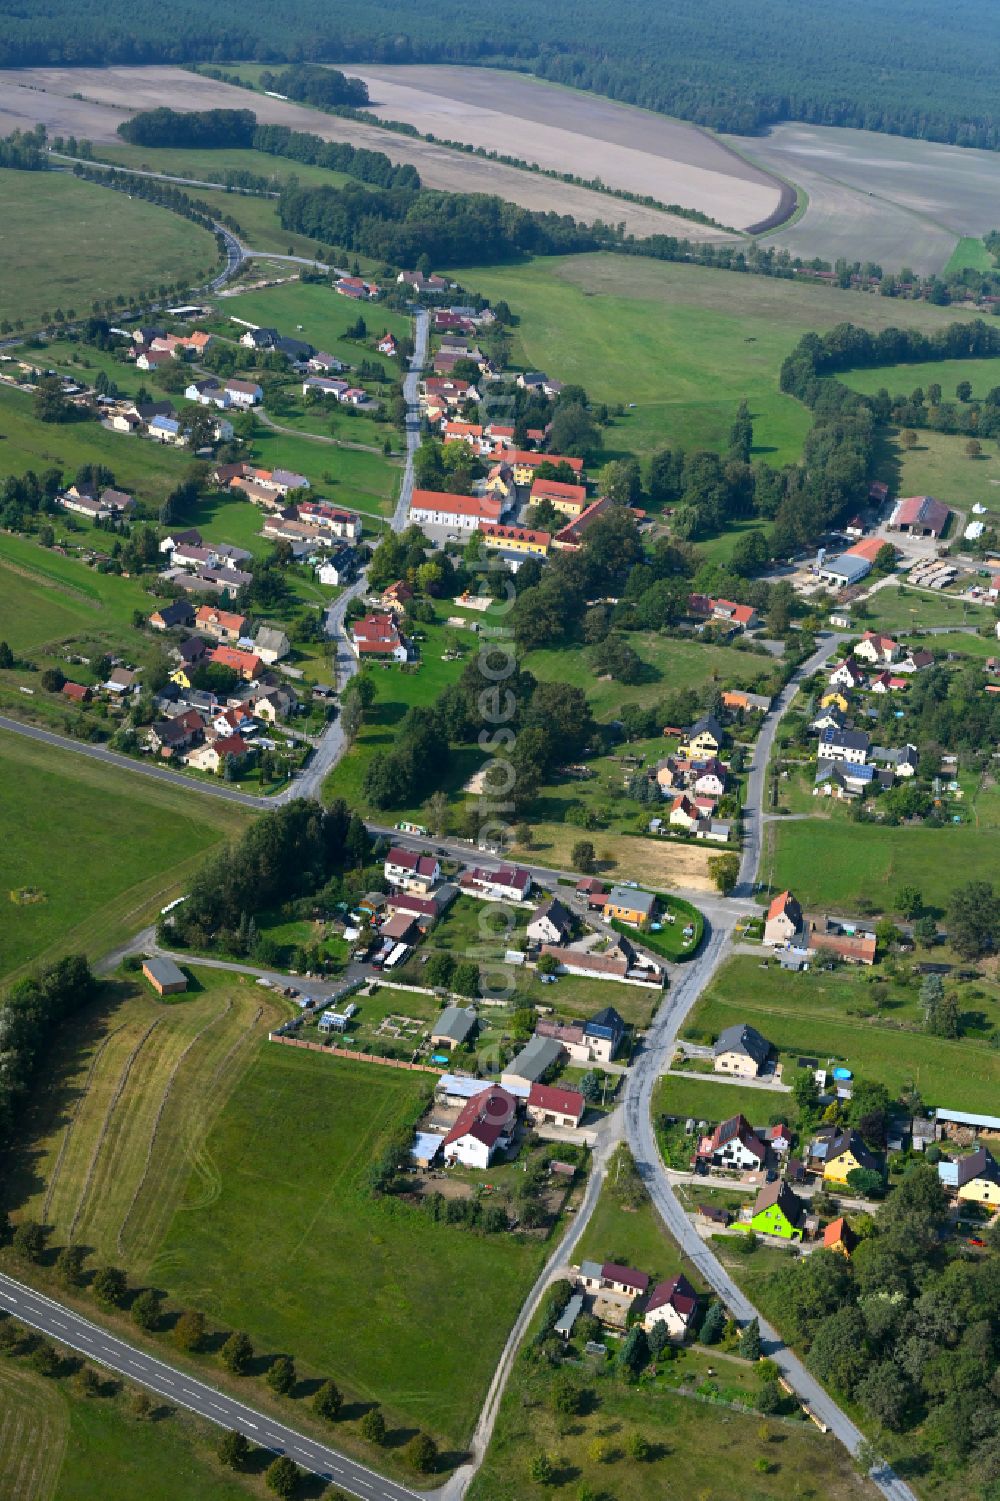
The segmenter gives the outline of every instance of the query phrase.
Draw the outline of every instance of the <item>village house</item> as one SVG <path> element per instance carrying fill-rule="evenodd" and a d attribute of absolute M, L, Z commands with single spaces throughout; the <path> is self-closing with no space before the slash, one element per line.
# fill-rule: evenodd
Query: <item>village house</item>
<path fill-rule="evenodd" d="M 551 542 L 551 535 L 544 531 L 495 523 L 482 523 L 479 528 L 484 544 L 488 548 L 516 556 L 532 556 L 545 558 L 548 554 Z"/>
<path fill-rule="evenodd" d="M 771 1044 L 754 1028 L 746 1024 L 733 1024 L 720 1032 L 713 1049 L 713 1067 L 715 1072 L 743 1078 L 755 1078 L 759 1076 L 771 1052 Z"/>
<path fill-rule="evenodd" d="M 553 1125 L 566 1129 L 577 1129 L 586 1110 L 586 1102 L 583 1095 L 575 1090 L 535 1083 L 531 1085 L 526 1107 L 527 1118 L 535 1125 Z"/>
<path fill-rule="evenodd" d="M 679 748 L 680 756 L 693 760 L 717 756 L 724 744 L 725 734 L 717 719 L 712 715 L 705 715 L 691 727 L 684 742 Z"/>
<path fill-rule="evenodd" d="M 630 886 L 615 885 L 609 894 L 603 910 L 603 915 L 606 921 L 618 921 L 640 929 L 647 927 L 656 912 L 656 895 Z"/>
<path fill-rule="evenodd" d="M 891 665 L 896 662 L 901 654 L 899 644 L 890 636 L 870 631 L 866 631 L 859 642 L 854 646 L 853 655 L 872 665 Z"/>
<path fill-rule="evenodd" d="M 148 623 L 152 629 L 164 631 L 180 628 L 189 628 L 194 625 L 195 611 L 188 600 L 175 600 L 153 611 L 148 618 Z"/>
<path fill-rule="evenodd" d="M 643 1316 L 643 1327 L 648 1332 L 658 1325 L 664 1326 L 671 1341 L 682 1342 L 688 1334 L 697 1311 L 698 1303 L 697 1294 L 683 1274 L 677 1274 L 668 1280 L 656 1284 L 646 1304 Z"/>
<path fill-rule="evenodd" d="M 484 1169 L 489 1167 L 498 1151 L 506 1149 L 512 1140 L 516 1124 L 517 1101 L 515 1097 L 502 1087 L 493 1085 L 483 1089 L 469 1099 L 444 1139 L 442 1146 L 445 1162 L 450 1165 L 456 1162 L 466 1167 Z"/>
<path fill-rule="evenodd" d="M 501 1083 L 508 1087 L 529 1087 L 540 1082 L 563 1058 L 563 1047 L 557 1040 L 535 1034 L 513 1059 L 508 1062 L 501 1074 Z"/>
<path fill-rule="evenodd" d="M 532 506 L 548 503 L 558 512 L 571 520 L 578 520 L 587 505 L 587 494 L 585 485 L 568 483 L 547 479 L 535 478 L 531 484 L 530 501 Z M 515 462 L 514 469 L 515 480 L 521 484 L 518 466 Z"/>
<path fill-rule="evenodd" d="M 238 613 L 221 610 L 213 606 L 203 605 L 198 608 L 195 615 L 195 626 L 198 632 L 219 642 L 234 643 L 242 638 L 247 622 L 246 618 Z"/>
<path fill-rule="evenodd" d="M 832 954 L 843 962 L 870 966 L 875 963 L 877 942 L 875 933 L 852 924 L 846 924 L 828 918 L 822 924 L 810 923 L 807 945 L 810 952 Z"/>
<path fill-rule="evenodd" d="M 822 1127 L 810 1144 L 808 1166 L 811 1172 L 822 1175 L 825 1181 L 846 1185 L 849 1172 L 859 1168 L 875 1171 L 880 1171 L 878 1160 L 867 1147 L 858 1133 L 853 1130 L 845 1130 L 835 1127 Z"/>
<path fill-rule="evenodd" d="M 858 1242 L 858 1238 L 856 1234 L 850 1227 L 844 1217 L 840 1216 L 832 1221 L 824 1228 L 822 1240 L 823 1249 L 833 1251 L 849 1260 Z"/>
<path fill-rule="evenodd" d="M 814 780 L 814 794 L 845 800 L 853 799 L 876 789 L 879 784 L 879 778 L 874 767 L 845 760 L 819 759 Z"/>
<path fill-rule="evenodd" d="M 436 857 L 394 846 L 388 851 L 384 863 L 384 876 L 390 886 L 425 895 L 437 884 L 441 877 L 440 865 Z"/>
<path fill-rule="evenodd" d="M 474 1032 L 479 1021 L 474 1006 L 463 1007 L 455 1005 L 447 1005 L 431 1025 L 430 1040 L 432 1046 L 449 1048 L 463 1046 Z M 405 913 L 396 915 L 406 917 Z"/>
<path fill-rule="evenodd" d="M 777 1180 L 762 1187 L 750 1212 L 749 1229 L 758 1234 L 774 1236 L 790 1241 L 801 1241 L 803 1237 L 806 1205 L 785 1181 Z"/>
<path fill-rule="evenodd" d="M 496 872 L 477 867 L 464 873 L 460 879 L 460 885 L 468 894 L 492 901 L 522 903 L 528 900 L 532 887 L 532 879 L 529 871 L 521 867 L 511 866 L 502 866 Z"/>
<path fill-rule="evenodd" d="M 1000 1169 L 986 1146 L 982 1146 L 963 1157 L 950 1158 L 944 1157 L 938 1163 L 939 1180 L 948 1194 L 962 1202 L 978 1203 L 992 1210 L 1000 1208 Z"/>
<path fill-rule="evenodd" d="M 189 752 L 185 758 L 185 763 L 194 769 L 205 771 L 218 775 L 224 772 L 227 758 L 231 757 L 239 761 L 251 748 L 239 733 L 226 736 L 221 736 L 212 741 Z"/>
<path fill-rule="evenodd" d="M 867 762 L 871 738 L 866 732 L 849 729 L 828 729 L 820 732 L 818 754 L 820 760 L 837 761 L 848 761 L 855 765 L 863 766 Z"/>
<path fill-rule="evenodd" d="M 224 390 L 230 405 L 245 409 L 253 408 L 263 400 L 263 389 L 257 382 L 234 378 L 230 378 L 225 382 Z"/>
<path fill-rule="evenodd" d="M 287 656 L 291 649 L 291 644 L 287 635 L 282 631 L 274 627 L 264 625 L 260 626 L 254 639 L 254 647 L 257 654 L 264 663 L 271 665 Z"/>
<path fill-rule="evenodd" d="M 680 794 L 674 800 L 669 811 L 669 825 L 690 831 L 695 828 L 701 816 L 699 809 L 686 794 Z"/>
<path fill-rule="evenodd" d="M 360 516 L 348 510 L 325 503 L 305 500 L 298 502 L 295 509 L 299 519 L 331 533 L 336 537 L 354 542 L 360 541 L 362 533 L 362 521 Z"/>
<path fill-rule="evenodd" d="M 252 682 L 259 675 L 262 663 L 260 658 L 256 653 L 250 652 L 224 644 L 218 644 L 209 653 L 209 660 L 234 672 L 245 681 Z"/>
<path fill-rule="evenodd" d="M 919 753 L 916 746 L 908 743 L 901 747 L 893 747 L 871 746 L 869 755 L 872 762 L 889 768 L 895 776 L 909 779 L 916 775 L 919 762 Z"/>
<path fill-rule="evenodd" d="M 766 1159 L 766 1147 L 742 1115 L 738 1114 L 718 1124 L 710 1135 L 703 1138 L 699 1144 L 697 1154 L 700 1159 L 710 1162 L 712 1166 L 739 1171 L 755 1171 L 763 1167 Z"/>
<path fill-rule="evenodd" d="M 526 935 L 531 942 L 559 944 L 568 941 L 572 933 L 573 927 L 573 916 L 557 897 L 551 897 L 541 904 L 532 915 L 526 929 Z"/>
<path fill-rule="evenodd" d="M 253 699 L 252 710 L 254 717 L 272 725 L 284 721 L 298 709 L 298 700 L 293 689 L 286 685 L 268 687 Z"/>
<path fill-rule="evenodd" d="M 866 680 L 863 670 L 850 657 L 837 665 L 829 675 L 828 682 L 831 687 L 841 687 L 849 690 L 861 688 Z"/>
<path fill-rule="evenodd" d="M 757 629 L 760 624 L 760 619 L 753 607 L 730 600 L 693 593 L 688 598 L 688 613 L 696 619 L 706 620 L 729 627 L 734 631 L 743 631 Z"/>
<path fill-rule="evenodd" d="M 83 703 L 89 703 L 92 698 L 92 689 L 88 686 L 67 680 L 63 685 L 61 691 L 63 696 L 74 702 Z"/>
<path fill-rule="evenodd" d="M 367 657 L 383 660 L 390 660 L 402 663 L 409 660 L 409 649 L 405 640 L 399 632 L 391 615 L 373 612 L 352 624 L 350 640 L 359 659 Z"/>

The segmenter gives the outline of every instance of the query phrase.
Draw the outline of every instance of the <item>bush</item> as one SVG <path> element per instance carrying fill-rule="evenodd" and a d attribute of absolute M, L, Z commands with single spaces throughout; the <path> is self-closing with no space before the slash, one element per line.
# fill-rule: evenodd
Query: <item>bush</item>
<path fill-rule="evenodd" d="M 31 1353 L 31 1365 L 40 1375 L 50 1378 L 55 1377 L 59 1372 L 61 1364 L 60 1358 L 54 1347 L 44 1340 L 37 1343 Z"/>
<path fill-rule="evenodd" d="M 360 1422 L 359 1428 L 361 1435 L 366 1441 L 375 1445 L 381 1446 L 385 1443 L 387 1431 L 385 1420 L 380 1408 L 376 1406 L 366 1411 Z"/>
<path fill-rule="evenodd" d="M 95 1298 L 101 1303 L 107 1306 L 120 1306 L 124 1299 L 127 1289 L 127 1280 L 125 1274 L 121 1269 L 111 1266 L 106 1266 L 98 1270 L 93 1280 L 92 1289 Z"/>
<path fill-rule="evenodd" d="M 254 1351 L 252 1343 L 247 1335 L 241 1332 L 232 1332 L 221 1348 L 220 1357 L 225 1365 L 233 1374 L 242 1375 L 246 1374 L 253 1359 Z"/>
<path fill-rule="evenodd" d="M 159 1326 L 162 1314 L 162 1298 L 161 1294 L 152 1289 L 146 1289 L 138 1295 L 132 1303 L 131 1312 L 133 1320 L 139 1328 L 148 1332 L 156 1330 Z"/>
<path fill-rule="evenodd" d="M 290 1501 L 297 1491 L 300 1477 L 300 1471 L 293 1461 L 286 1456 L 280 1456 L 271 1463 L 265 1472 L 265 1481 L 269 1489 L 283 1501 Z"/>
<path fill-rule="evenodd" d="M 173 1329 L 173 1339 L 179 1349 L 188 1353 L 196 1353 L 202 1346 L 205 1336 L 206 1329 L 204 1316 L 198 1311 L 189 1311 L 181 1315 Z"/>
<path fill-rule="evenodd" d="M 266 1376 L 266 1381 L 273 1391 L 281 1395 L 286 1395 L 291 1392 L 296 1382 L 296 1373 L 293 1360 L 286 1356 L 282 1355 L 275 1358 L 268 1370 Z"/>
<path fill-rule="evenodd" d="M 244 1434 L 234 1430 L 224 1433 L 219 1443 L 218 1450 L 218 1456 L 220 1461 L 224 1466 L 236 1470 L 242 1469 L 250 1458 L 251 1446 L 249 1441 Z"/>
<path fill-rule="evenodd" d="M 339 1416 L 343 1403 L 343 1396 L 336 1384 L 331 1380 L 327 1380 L 318 1389 L 313 1400 L 313 1410 L 321 1417 L 330 1422 L 335 1421 Z"/>
<path fill-rule="evenodd" d="M 419 1431 L 407 1444 L 404 1452 L 408 1463 L 420 1474 L 432 1474 L 437 1470 L 439 1457 L 437 1445 L 431 1437 L 425 1433 Z"/>
<path fill-rule="evenodd" d="M 37 1264 L 44 1252 L 46 1235 L 44 1230 L 37 1222 L 29 1220 L 18 1225 L 13 1235 L 13 1248 L 18 1257 Z"/>
<path fill-rule="evenodd" d="M 74 1244 L 69 1244 L 60 1250 L 56 1264 L 57 1272 L 62 1282 L 68 1287 L 78 1287 L 82 1282 L 83 1265 L 85 1258 L 85 1253 L 82 1247 Z"/>

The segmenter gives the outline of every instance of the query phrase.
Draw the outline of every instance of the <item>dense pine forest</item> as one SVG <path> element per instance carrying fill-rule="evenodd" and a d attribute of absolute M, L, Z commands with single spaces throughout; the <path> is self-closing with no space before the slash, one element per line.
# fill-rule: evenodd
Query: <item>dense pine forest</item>
<path fill-rule="evenodd" d="M 840 0 L 835 7 L 808 7 L 799 0 L 759 0 L 751 7 L 735 7 L 730 0 L 621 0 L 610 27 L 604 0 L 557 0 L 543 8 L 522 0 L 499 0 L 491 6 L 413 0 L 402 10 L 391 0 L 345 0 L 334 8 L 319 0 L 222 0 L 207 9 L 193 0 L 176 0 L 165 26 L 162 9 L 142 0 L 50 0 L 42 12 L 17 0 L 0 0 L 0 65 L 178 62 L 197 60 L 448 62 L 506 65 L 725 130 L 752 133 L 783 119 L 865 128 L 1000 150 L 1000 112 L 996 105 L 995 62 L 1000 46 L 1000 9 L 984 0 L 954 0 L 946 7 L 929 0 L 884 0 L 875 8 L 861 0 Z"/>

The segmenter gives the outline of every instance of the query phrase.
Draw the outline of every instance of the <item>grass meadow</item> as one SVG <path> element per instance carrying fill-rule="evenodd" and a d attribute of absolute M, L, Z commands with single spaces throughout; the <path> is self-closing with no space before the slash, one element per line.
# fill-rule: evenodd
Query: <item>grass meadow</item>
<path fill-rule="evenodd" d="M 70 481 L 79 467 L 85 464 L 102 464 L 114 472 L 116 485 L 134 494 L 137 500 L 158 507 L 168 492 L 181 481 L 190 462 L 190 455 L 147 440 L 115 433 L 90 420 L 62 425 L 43 424 L 33 419 L 30 395 L 0 386 L 0 479 L 9 474 L 20 475 L 31 469 L 40 474 L 50 467 L 59 467 Z"/>
<path fill-rule="evenodd" d="M 987 1111 L 994 1108 L 1000 1086 L 1000 1056 L 982 1034 L 989 1029 L 995 1034 L 1000 1011 L 997 1001 L 977 990 L 976 1006 L 983 1007 L 979 1033 L 952 1041 L 909 1029 L 917 1026 L 915 996 L 890 983 L 888 1004 L 876 1012 L 865 976 L 817 971 L 801 975 L 783 973 L 772 965 L 763 971 L 753 957 L 735 957 L 719 972 L 685 1024 L 684 1036 L 703 1038 L 737 1022 L 749 1022 L 766 1036 L 780 1053 L 793 1057 L 805 1054 L 834 1059 L 865 1079 L 881 1081 L 894 1093 L 914 1082 L 928 1104 Z"/>
<path fill-rule="evenodd" d="M 115 768 L 2 731 L 0 735 L 0 821 L 5 833 L 0 848 L 0 975 L 8 977 L 30 962 L 39 962 L 78 950 L 96 959 L 151 920 L 162 905 L 181 892 L 209 848 L 239 833 L 248 817 L 238 806 L 146 778 L 132 777 Z M 10 894 L 26 887 L 38 888 L 44 898 L 25 904 L 13 901 Z"/>
<path fill-rule="evenodd" d="M 546 1251 L 543 1242 L 524 1244 L 509 1236 L 486 1238 L 437 1223 L 405 1203 L 373 1200 L 367 1186 L 367 1170 L 392 1135 L 415 1119 L 430 1088 L 427 1077 L 262 1044 L 206 1138 L 202 1165 L 197 1162 L 151 1269 L 174 1294 L 274 1350 L 290 1350 L 303 1366 L 332 1375 L 356 1400 L 381 1402 L 389 1423 L 425 1427 L 452 1448 L 466 1442 L 506 1333 Z M 348 1276 L 364 1260 L 363 1279 Z"/>
<path fill-rule="evenodd" d="M 964 381 L 971 382 L 973 399 L 981 399 L 1000 382 L 1000 358 L 970 358 L 897 364 L 846 371 L 839 374 L 838 380 L 860 393 L 874 395 L 884 387 L 892 397 L 902 394 L 907 397 L 919 386 L 926 393 L 932 384 L 940 385 L 944 402 L 955 402 L 957 383 Z"/>
<path fill-rule="evenodd" d="M 653 1114 L 667 1114 L 683 1119 L 690 1117 L 715 1123 L 741 1112 L 752 1124 L 767 1124 L 773 1115 L 779 1114 L 793 1124 L 797 1111 L 792 1096 L 781 1091 L 755 1089 L 717 1081 L 713 1076 L 692 1073 L 689 1077 L 665 1076 L 659 1080 L 654 1098 Z"/>
<path fill-rule="evenodd" d="M 23 321 L 29 329 L 60 307 L 65 313 L 89 314 L 91 302 L 213 272 L 218 259 L 212 234 L 169 210 L 61 173 L 38 173 L 1 169 L 0 174 L 0 201 L 5 205 L 0 235 L 4 272 L 0 293 L 0 318 Z"/>
<path fill-rule="evenodd" d="M 120 142 L 115 144 L 102 143 L 99 148 L 100 159 L 130 170 L 147 170 L 213 182 L 221 179 L 227 171 L 245 171 L 271 179 L 272 191 L 278 191 L 289 178 L 294 177 L 304 186 L 342 187 L 352 180 L 347 174 L 325 169 L 310 163 L 297 162 L 252 149 L 240 148 L 149 147 Z M 243 205 L 248 195 L 234 192 L 226 194 L 227 201 L 234 205 L 233 212 L 239 216 L 237 205 Z"/>
<path fill-rule="evenodd" d="M 412 324 L 409 318 L 379 305 L 365 306 L 341 296 L 326 284 L 304 283 L 295 280 L 276 287 L 237 293 L 219 299 L 217 317 L 208 325 L 231 337 L 239 335 L 229 320 L 239 318 L 259 325 L 278 327 L 281 332 L 304 339 L 349 364 L 357 364 L 364 355 L 380 360 L 390 369 L 394 364 L 342 336 L 361 316 L 372 334 L 386 329 L 401 337 L 410 335 Z"/>
<path fill-rule="evenodd" d="M 868 629 L 907 633 L 927 629 L 950 626 L 978 626 L 992 620 L 991 609 L 945 592 L 917 588 L 901 583 L 897 585 L 890 583 L 877 591 L 865 604 L 864 627 Z M 936 649 L 937 639 L 930 638 L 929 645 Z"/>
<path fill-rule="evenodd" d="M 216 1457 L 219 1430 L 178 1408 L 159 1407 L 155 1421 L 139 1421 L 127 1411 L 127 1390 L 105 1379 L 100 1397 L 82 1397 L 66 1376 L 56 1379 L 38 1376 L 23 1358 L 0 1356 L 0 1496 L 35 1501 L 106 1501 L 109 1476 L 114 1476 L 114 1494 L 120 1497 L 143 1497 L 145 1501 L 175 1501 L 178 1495 L 197 1496 L 200 1501 L 238 1501 L 258 1491 L 253 1479 L 223 1470 Z"/>
<path fill-rule="evenodd" d="M 754 418 L 755 453 L 773 464 L 797 459 L 811 420 L 805 408 L 778 390 L 779 366 L 803 333 L 850 321 L 875 329 L 893 324 L 933 329 L 962 315 L 956 309 L 848 295 L 838 290 L 690 266 L 603 254 L 540 259 L 502 268 L 468 268 L 455 274 L 464 284 L 493 298 L 505 298 L 520 321 L 514 337 L 514 357 L 528 367 L 545 370 L 566 382 L 580 382 L 596 402 L 635 404 L 605 432 L 606 449 L 647 454 L 662 446 L 725 449 L 737 405 L 746 396 Z"/>

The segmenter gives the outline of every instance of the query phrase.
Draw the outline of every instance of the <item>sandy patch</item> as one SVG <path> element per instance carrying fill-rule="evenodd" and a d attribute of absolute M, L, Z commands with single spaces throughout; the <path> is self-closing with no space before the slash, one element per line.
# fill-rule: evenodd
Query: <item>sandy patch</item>
<path fill-rule="evenodd" d="M 492 193 L 528 209 L 568 214 L 583 223 L 623 223 L 635 235 L 670 234 L 694 240 L 718 240 L 726 236 L 681 218 L 427 143 L 414 141 L 372 126 L 329 116 L 289 102 L 268 98 L 173 67 L 107 68 L 0 70 L 0 129 L 25 128 L 41 122 L 54 134 L 73 134 L 99 142 L 115 141 L 117 123 L 136 111 L 164 105 L 179 109 L 253 108 L 260 123 L 279 124 L 387 154 L 395 162 L 414 164 L 426 186 L 447 191 Z"/>
<path fill-rule="evenodd" d="M 574 843 L 586 838 L 594 844 L 598 865 L 598 875 L 609 882 L 624 876 L 666 890 L 715 891 L 714 883 L 708 873 L 708 861 L 720 849 L 710 849 L 600 831 L 590 832 L 567 825 L 546 823 L 533 826 L 533 841 L 530 849 L 515 845 L 510 853 L 523 861 L 567 870 L 572 868 L 571 854 Z"/>
<path fill-rule="evenodd" d="M 686 123 L 570 89 L 558 88 L 515 73 L 451 67 L 400 67 L 360 65 L 349 70 L 368 84 L 374 111 L 382 117 L 408 122 L 422 131 L 524 159 L 543 168 L 601 180 L 611 186 L 704 212 L 721 222 L 741 228 L 762 221 L 778 207 L 782 189 L 769 174 L 743 160 L 711 136 Z"/>

